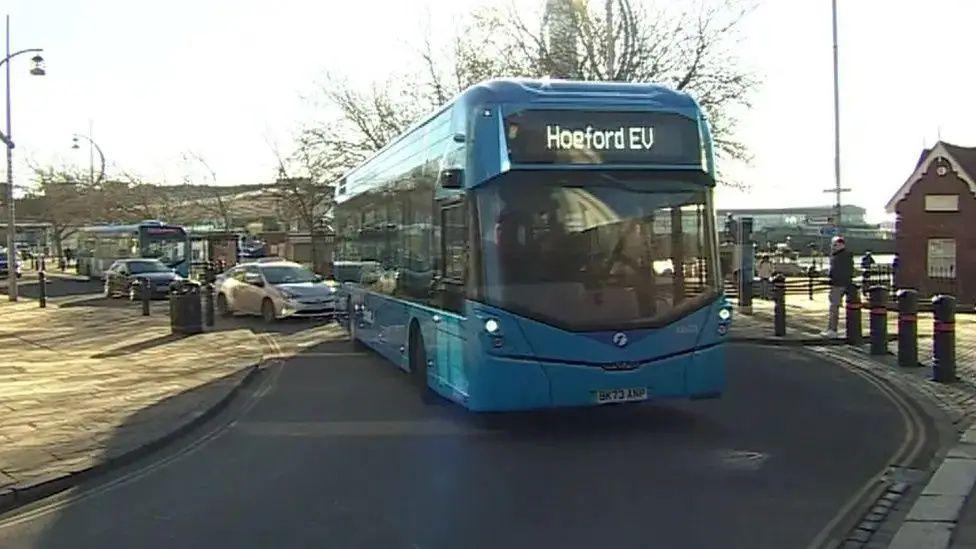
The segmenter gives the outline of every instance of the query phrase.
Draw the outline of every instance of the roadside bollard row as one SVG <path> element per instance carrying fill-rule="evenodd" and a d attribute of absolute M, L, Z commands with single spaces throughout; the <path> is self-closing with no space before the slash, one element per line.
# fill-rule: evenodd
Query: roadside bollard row
<path fill-rule="evenodd" d="M 933 322 L 933 381 L 945 383 L 956 381 L 955 330 L 956 298 L 948 295 L 938 295 L 932 298 Z M 897 362 L 900 367 L 912 368 L 921 366 L 918 357 L 918 292 L 913 289 L 900 289 L 895 294 L 898 309 L 897 326 Z M 869 346 L 871 356 L 888 355 L 888 289 L 883 286 L 873 286 L 867 290 L 869 315 Z M 846 343 L 857 348 L 863 344 L 861 287 L 853 283 L 846 292 L 845 307 Z M 781 273 L 772 277 L 774 308 L 774 336 L 781 337 L 786 336 L 786 279 Z"/>

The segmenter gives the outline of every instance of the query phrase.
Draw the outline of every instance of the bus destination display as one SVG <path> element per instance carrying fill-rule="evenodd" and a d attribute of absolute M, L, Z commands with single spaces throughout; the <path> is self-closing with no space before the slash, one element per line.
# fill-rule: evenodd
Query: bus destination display
<path fill-rule="evenodd" d="M 701 162 L 701 157 L 698 127 L 695 121 L 679 115 L 670 113 L 551 110 L 530 110 L 512 114 L 505 119 L 506 136 L 509 158 L 513 163 L 578 164 L 645 164 L 696 165 Z"/>

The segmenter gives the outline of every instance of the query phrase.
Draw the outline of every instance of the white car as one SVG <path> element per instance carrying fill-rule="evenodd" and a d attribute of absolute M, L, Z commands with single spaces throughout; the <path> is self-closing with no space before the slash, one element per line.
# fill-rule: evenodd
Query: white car
<path fill-rule="evenodd" d="M 326 281 L 300 264 L 287 261 L 261 261 L 239 265 L 218 276 L 215 282 L 216 309 L 219 314 L 226 316 L 237 313 L 260 315 L 267 322 L 289 317 L 332 317 L 343 310 L 338 293 L 338 284 L 333 281 Z"/>

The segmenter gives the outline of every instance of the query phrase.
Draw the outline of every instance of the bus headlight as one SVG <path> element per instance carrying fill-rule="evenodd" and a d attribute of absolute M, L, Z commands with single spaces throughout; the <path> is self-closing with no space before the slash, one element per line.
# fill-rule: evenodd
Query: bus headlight
<path fill-rule="evenodd" d="M 484 322 L 484 328 L 487 333 L 491 335 L 495 335 L 499 332 L 500 328 L 499 322 L 495 319 L 489 318 Z"/>
<path fill-rule="evenodd" d="M 718 313 L 719 319 L 724 322 L 724 321 L 728 321 L 731 317 L 731 311 L 727 308 L 721 308 Z"/>

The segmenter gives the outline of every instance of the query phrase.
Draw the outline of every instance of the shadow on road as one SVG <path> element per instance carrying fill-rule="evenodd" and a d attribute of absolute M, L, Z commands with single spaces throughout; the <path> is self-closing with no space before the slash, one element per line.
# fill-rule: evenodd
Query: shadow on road
<path fill-rule="evenodd" d="M 168 448 L 178 451 L 179 445 L 173 446 L 174 442 L 197 429 L 233 402 L 233 393 L 248 386 L 238 387 L 244 373 L 236 373 L 165 399 L 141 410 L 127 418 L 112 431 L 93 435 L 100 440 L 104 440 L 102 447 L 95 457 L 96 466 L 57 484 L 51 491 L 63 490 L 69 486 L 76 486 L 74 492 L 83 493 L 89 490 L 95 490 L 109 479 L 123 476 L 148 464 L 147 459 L 157 460 L 168 454 L 158 452 Z M 0 529 L 0 547 L 10 548 L 21 547 L 34 549 L 65 548 L 136 547 L 140 546 L 169 547 L 176 546 L 161 538 L 149 539 L 144 537 L 147 532 L 129 531 L 119 527 L 117 520 L 118 514 L 126 514 L 123 507 L 104 507 L 104 503 L 90 503 L 83 499 L 36 519 L 46 524 L 44 528 L 20 532 L 16 539 L 5 539 L 14 532 Z M 146 496 L 159 502 L 164 500 L 164 495 L 151 492 Z M 193 491 L 191 486 L 169 492 L 186 496 L 185 490 Z M 113 476 L 105 476 L 109 470 Z"/>

